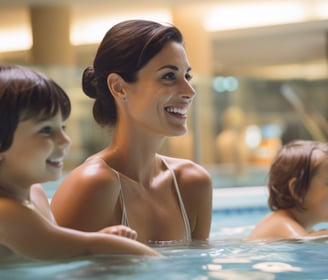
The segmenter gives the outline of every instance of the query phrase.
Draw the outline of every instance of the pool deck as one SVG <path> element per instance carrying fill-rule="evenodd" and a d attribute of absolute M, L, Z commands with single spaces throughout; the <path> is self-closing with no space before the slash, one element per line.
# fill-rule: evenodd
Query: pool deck
<path fill-rule="evenodd" d="M 247 186 L 243 187 L 230 187 L 224 188 L 222 187 L 213 189 L 213 210 L 231 209 L 244 208 L 262 208 L 267 207 L 268 192 L 266 186 Z M 43 186 L 45 189 L 50 202 L 52 197 L 63 178 L 62 177 L 59 181 L 53 182 L 44 183 Z"/>
<path fill-rule="evenodd" d="M 255 186 L 253 187 L 246 187 L 224 188 L 215 188 L 213 191 L 213 209 L 216 210 L 226 209 L 243 208 L 256 208 L 267 207 L 267 203 L 268 195 L 267 187 L 263 186 Z"/>

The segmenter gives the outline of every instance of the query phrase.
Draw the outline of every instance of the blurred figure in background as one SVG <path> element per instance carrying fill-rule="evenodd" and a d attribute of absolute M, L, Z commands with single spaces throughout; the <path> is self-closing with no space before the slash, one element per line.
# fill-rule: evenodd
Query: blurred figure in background
<path fill-rule="evenodd" d="M 246 136 L 245 115 L 239 107 L 233 106 L 229 107 L 223 112 L 221 121 L 222 125 L 222 130 L 218 135 L 216 139 L 216 149 L 220 165 L 221 164 L 231 165 L 236 175 L 241 176 L 245 174 L 247 165 L 250 159 L 250 151 L 247 145 L 246 140 Z"/>

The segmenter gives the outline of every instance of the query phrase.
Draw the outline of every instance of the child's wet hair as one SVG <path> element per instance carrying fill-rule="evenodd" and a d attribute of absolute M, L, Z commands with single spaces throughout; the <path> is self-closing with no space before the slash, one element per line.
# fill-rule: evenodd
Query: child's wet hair
<path fill-rule="evenodd" d="M 300 210 L 305 210 L 303 203 L 312 179 L 316 174 L 319 167 L 323 159 L 328 157 L 328 144 L 322 142 L 306 140 L 296 140 L 285 145 L 277 154 L 271 166 L 269 174 L 269 181 L 268 185 L 269 189 L 269 206 L 271 210 L 285 209 L 294 207 Z M 290 193 L 289 185 L 290 181 L 294 178 L 295 180 L 294 194 Z"/>

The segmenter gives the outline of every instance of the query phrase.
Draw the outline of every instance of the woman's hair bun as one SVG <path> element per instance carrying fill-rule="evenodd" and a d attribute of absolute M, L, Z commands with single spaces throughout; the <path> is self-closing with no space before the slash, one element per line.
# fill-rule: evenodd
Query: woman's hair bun
<path fill-rule="evenodd" d="M 96 98 L 98 94 L 97 93 L 97 81 L 95 75 L 95 71 L 94 67 L 90 66 L 84 70 L 82 77 L 82 88 L 84 93 L 91 98 Z"/>

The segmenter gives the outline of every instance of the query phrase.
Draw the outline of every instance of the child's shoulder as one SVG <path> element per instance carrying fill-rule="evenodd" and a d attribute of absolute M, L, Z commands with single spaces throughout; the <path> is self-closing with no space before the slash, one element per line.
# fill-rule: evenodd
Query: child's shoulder
<path fill-rule="evenodd" d="M 289 239 L 304 235 L 306 233 L 303 227 L 294 219 L 288 213 L 288 211 L 282 210 L 278 210 L 270 213 L 260 220 L 256 225 L 253 230 L 248 237 L 248 239 L 253 239 L 274 240 Z"/>
<path fill-rule="evenodd" d="M 26 201 L 27 202 L 19 202 L 15 200 L 7 198 L 1 197 L 0 200 L 0 225 L 4 225 L 8 226 L 16 223 L 16 221 L 20 222 L 25 220 L 28 217 L 31 210 L 30 202 Z"/>

